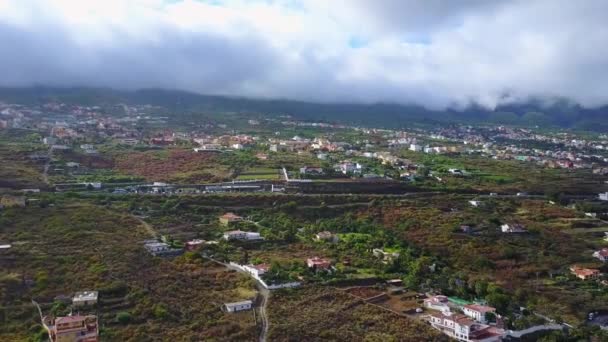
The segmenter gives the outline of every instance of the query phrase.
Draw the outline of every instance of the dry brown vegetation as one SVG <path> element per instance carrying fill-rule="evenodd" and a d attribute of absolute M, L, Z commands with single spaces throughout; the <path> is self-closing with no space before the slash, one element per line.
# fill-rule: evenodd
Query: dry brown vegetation
<path fill-rule="evenodd" d="M 341 291 L 330 288 L 311 287 L 294 291 L 283 291 L 274 293 L 271 299 L 272 304 L 269 308 L 270 327 L 269 340 L 278 341 L 447 341 L 448 338 L 421 322 L 404 317 L 357 299 Z"/>
<path fill-rule="evenodd" d="M 116 211 L 90 205 L 71 205 L 58 208 L 31 208 L 6 210 L 0 216 L 0 241 L 13 243 L 13 248 L 3 251 L 0 260 L 0 313 L 4 322 L 0 327 L 0 341 L 24 340 L 40 332 L 36 311 L 30 302 L 32 298 L 40 302 L 47 313 L 57 295 L 70 295 L 79 290 L 100 290 L 99 314 L 103 338 L 110 341 L 175 340 L 253 340 L 257 333 L 251 312 L 235 315 L 224 314 L 220 309 L 221 303 L 245 299 L 252 295 L 252 285 L 249 279 L 234 272 L 190 256 L 167 259 L 155 258 L 144 251 L 141 240 L 150 237 L 137 220 Z M 129 324 L 121 324 L 116 319 L 118 312 L 127 312 L 132 316 Z"/>
<path fill-rule="evenodd" d="M 171 149 L 169 150 L 157 151 L 135 152 L 117 156 L 116 159 L 116 167 L 120 172 L 143 177 L 150 181 L 167 181 L 187 183 L 212 182 L 226 180 L 230 173 L 225 167 L 219 166 L 213 155 L 192 152 L 191 150 Z"/>

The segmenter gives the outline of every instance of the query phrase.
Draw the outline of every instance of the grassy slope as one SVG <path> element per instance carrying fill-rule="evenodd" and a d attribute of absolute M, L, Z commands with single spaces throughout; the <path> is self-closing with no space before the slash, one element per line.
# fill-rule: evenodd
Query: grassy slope
<path fill-rule="evenodd" d="M 104 329 L 104 340 L 136 341 L 149 340 L 156 334 L 162 334 L 163 338 L 191 339 L 250 340 L 256 335 L 251 313 L 229 316 L 218 309 L 223 302 L 244 299 L 241 294 L 250 293 L 251 284 L 248 279 L 200 261 L 187 261 L 183 258 L 168 260 L 154 258 L 143 251 L 141 240 L 149 237 L 133 218 L 97 206 L 68 204 L 60 207 L 42 209 L 38 208 L 4 211 L 0 217 L 0 241 L 12 242 L 15 246 L 9 251 L 4 251 L 0 263 L 0 305 L 6 321 L 0 327 L 0 341 L 22 341 L 38 332 L 36 312 L 29 302 L 32 297 L 41 303 L 51 303 L 56 295 L 70 295 L 77 290 L 96 289 L 101 291 L 100 320 Z M 133 318 L 129 325 L 119 325 L 115 320 L 116 314 L 122 311 L 130 312 Z M 23 284 L 25 278 L 36 282 L 30 287 Z M 159 307 L 164 308 L 167 313 L 160 315 L 154 311 Z"/>
<path fill-rule="evenodd" d="M 447 338 L 423 323 L 415 321 L 364 303 L 340 291 L 329 288 L 318 288 L 314 287 L 292 291 L 275 292 L 270 300 L 272 304 L 269 308 L 270 327 L 269 340 L 276 341 L 295 341 L 299 340 L 316 341 L 320 340 L 328 341 L 441 341 Z"/>

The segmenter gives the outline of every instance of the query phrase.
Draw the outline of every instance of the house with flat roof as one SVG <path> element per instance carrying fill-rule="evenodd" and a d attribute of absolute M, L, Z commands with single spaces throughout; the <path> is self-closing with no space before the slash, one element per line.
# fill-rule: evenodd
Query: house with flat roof
<path fill-rule="evenodd" d="M 376 248 L 372 250 L 372 254 L 377 257 L 382 259 L 384 263 L 385 262 L 390 262 L 396 259 L 400 256 L 400 252 L 393 252 L 387 251 L 383 249 Z"/>
<path fill-rule="evenodd" d="M 519 224 L 504 224 L 501 226 L 501 230 L 503 233 L 514 234 L 526 233 L 529 231 L 523 225 Z"/>
<path fill-rule="evenodd" d="M 42 321 L 45 329 L 47 330 L 49 338 L 51 342 L 95 342 L 99 341 L 98 326 L 98 320 L 96 315 L 72 315 L 71 316 L 59 317 L 54 318 L 50 317 L 44 317 Z"/>
<path fill-rule="evenodd" d="M 252 264 L 248 265 L 242 266 L 243 270 L 244 270 L 252 275 L 256 278 L 258 278 L 269 271 L 271 266 L 269 265 L 271 264 L 261 263 L 263 264 L 253 265 Z"/>
<path fill-rule="evenodd" d="M 446 335 L 459 341 L 463 341 L 467 342 L 471 341 L 478 342 L 496 342 L 501 341 L 505 333 L 506 332 L 502 329 L 476 322 L 464 315 L 455 313 L 434 312 L 429 317 L 429 322 L 432 327 L 440 331 Z"/>
<path fill-rule="evenodd" d="M 230 303 L 226 303 L 222 305 L 222 309 L 226 312 L 231 313 L 239 312 L 240 311 L 251 310 L 253 306 L 253 302 L 250 300 L 245 300 L 247 301 L 242 301 Z"/>
<path fill-rule="evenodd" d="M 93 305 L 97 304 L 98 300 L 98 291 L 82 291 L 80 292 L 76 292 L 73 298 L 72 299 L 72 303 L 74 307 L 77 307 Z"/>
<path fill-rule="evenodd" d="M 478 322 L 483 323 L 487 323 L 486 317 L 486 313 L 495 313 L 496 309 L 492 307 L 476 304 L 469 304 L 463 306 L 463 311 L 465 315 L 473 319 Z"/>
<path fill-rule="evenodd" d="M 449 312 L 450 310 L 448 298 L 447 296 L 441 295 L 434 295 L 436 296 L 431 296 L 425 299 L 424 300 L 424 306 L 429 309 L 445 312 Z"/>
<path fill-rule="evenodd" d="M 164 242 L 159 242 L 155 240 L 144 241 L 144 248 L 151 254 L 155 256 L 175 256 L 179 255 L 183 253 L 182 249 L 173 248 L 168 244 Z"/>
<path fill-rule="evenodd" d="M 223 234 L 223 238 L 227 241 L 235 240 L 248 241 L 254 241 L 263 240 L 264 238 L 257 232 L 249 232 L 237 230 L 233 230 L 235 231 L 228 231 Z"/>

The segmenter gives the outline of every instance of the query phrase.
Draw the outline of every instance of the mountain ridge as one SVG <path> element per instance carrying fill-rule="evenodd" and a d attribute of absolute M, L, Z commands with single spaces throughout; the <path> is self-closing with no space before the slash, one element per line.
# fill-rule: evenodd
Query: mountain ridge
<path fill-rule="evenodd" d="M 374 103 L 369 104 L 357 103 L 323 103 L 284 99 L 262 99 L 234 96 L 208 95 L 179 90 L 152 88 L 133 90 L 121 90 L 106 88 L 34 86 L 35 87 L 0 87 L 0 101 L 28 104 L 56 101 L 72 104 L 88 105 L 109 104 L 149 104 L 165 107 L 176 116 L 180 112 L 189 112 L 224 111 L 275 115 L 288 114 L 299 120 L 307 120 L 348 123 L 391 128 L 403 127 L 415 123 L 427 124 L 440 123 L 457 123 L 472 124 L 481 123 L 552 127 L 599 131 L 608 131 L 608 106 L 590 109 L 564 99 L 557 99 L 550 104 L 535 98 L 525 102 L 497 106 L 494 110 L 475 105 L 462 109 L 433 110 L 414 104 Z"/>

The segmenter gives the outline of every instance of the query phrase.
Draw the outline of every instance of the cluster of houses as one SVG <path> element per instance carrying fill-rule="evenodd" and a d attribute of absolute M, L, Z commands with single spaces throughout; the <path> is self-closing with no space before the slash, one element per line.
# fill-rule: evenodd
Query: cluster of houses
<path fill-rule="evenodd" d="M 98 303 L 98 291 L 84 291 L 75 293 L 72 299 L 72 312 L 77 310 L 76 314 L 72 313 L 67 316 L 62 316 L 56 317 L 51 315 L 42 317 L 42 324 L 48 335 L 50 342 L 99 342 L 99 324 L 97 316 L 93 314 L 80 313 L 83 311 L 88 311 Z"/>
<path fill-rule="evenodd" d="M 432 326 L 450 337 L 460 341 L 465 341 L 488 342 L 501 341 L 505 335 L 505 331 L 490 323 L 489 316 L 496 316 L 496 309 L 485 305 L 470 303 L 465 303 L 461 300 L 454 300 L 446 296 L 440 295 L 433 295 L 424 300 L 424 306 L 433 311 L 428 317 L 428 321 Z"/>

